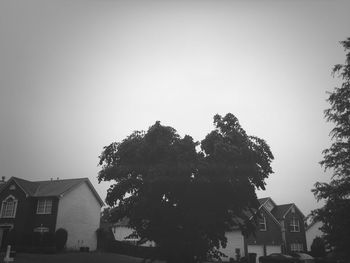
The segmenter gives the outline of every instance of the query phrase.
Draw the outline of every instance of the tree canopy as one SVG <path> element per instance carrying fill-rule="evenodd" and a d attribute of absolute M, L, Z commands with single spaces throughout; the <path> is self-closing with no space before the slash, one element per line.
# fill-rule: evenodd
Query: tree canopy
<path fill-rule="evenodd" d="M 318 200 L 325 199 L 325 206 L 320 209 L 313 211 L 313 215 L 324 223 L 322 230 L 325 234 L 325 238 L 327 242 L 334 250 L 350 259 L 350 187 L 350 37 L 346 40 L 341 42 L 346 52 L 346 59 L 345 64 L 339 64 L 334 66 L 333 73 L 342 80 L 342 84 L 329 93 L 328 101 L 330 104 L 330 108 L 325 110 L 325 116 L 328 122 L 334 122 L 335 126 L 331 132 L 331 137 L 333 141 L 331 146 L 323 151 L 324 157 L 320 163 L 326 169 L 333 171 L 333 175 L 330 183 L 323 183 L 317 182 L 313 191 Z"/>
<path fill-rule="evenodd" d="M 257 209 L 259 205 L 255 191 L 257 189 L 265 189 L 265 179 L 273 172 L 270 165 L 273 157 L 269 147 L 265 141 L 255 136 L 248 136 L 234 115 L 228 113 L 226 116 L 214 115 L 214 129 L 200 143 L 195 141 L 189 136 L 180 137 L 174 128 L 168 126 L 164 126 L 158 121 L 145 132 L 136 131 L 120 142 L 114 142 L 103 148 L 99 163 L 101 167 L 98 177 L 99 181 L 114 181 L 107 192 L 106 203 L 113 207 L 112 218 L 117 220 L 126 216 L 130 219 L 130 225 L 141 239 L 154 241 L 165 256 L 168 262 L 200 262 L 207 258 L 220 256 L 219 248 L 226 246 L 225 232 L 234 227 L 240 228 L 245 235 L 254 232 L 254 223 L 250 219 L 252 209 Z"/>

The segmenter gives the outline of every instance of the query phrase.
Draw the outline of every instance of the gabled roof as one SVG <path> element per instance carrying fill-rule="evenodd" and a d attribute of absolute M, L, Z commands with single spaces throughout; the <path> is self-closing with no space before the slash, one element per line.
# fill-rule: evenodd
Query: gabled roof
<path fill-rule="evenodd" d="M 260 204 L 260 208 L 263 207 L 266 202 L 270 201 L 274 204 L 274 208 L 271 211 L 271 213 L 275 219 L 280 220 L 284 219 L 284 218 L 292 207 L 293 207 L 305 218 L 304 214 L 302 213 L 294 203 L 285 204 L 281 205 L 276 205 L 276 203 L 269 197 L 265 197 L 267 198 L 262 198 L 258 199 L 258 200 Z"/>
<path fill-rule="evenodd" d="M 19 178 L 15 177 L 11 177 L 6 183 L 6 185 L 10 184 L 11 181 L 13 181 L 27 194 L 25 195 L 31 196 L 35 196 L 36 189 L 37 189 L 39 185 L 37 182 L 33 182 L 29 181 Z"/>
<path fill-rule="evenodd" d="M 280 227 L 281 227 L 281 224 L 280 223 L 270 211 L 263 206 L 262 205 L 261 209 L 265 209 L 264 210 L 269 216 L 270 214 L 270 216 L 276 224 Z"/>
<path fill-rule="evenodd" d="M 263 206 L 269 201 L 273 204 L 274 207 L 277 206 L 275 202 L 270 198 L 272 197 L 264 197 L 266 198 L 262 198 L 258 199 L 259 203 L 260 203 L 260 207 L 258 208 L 261 208 Z"/>
<path fill-rule="evenodd" d="M 257 200 L 259 201 L 260 205 L 262 205 L 268 200 L 272 198 L 269 197 L 264 197 L 266 198 L 261 198 Z"/>
<path fill-rule="evenodd" d="M 277 206 L 271 211 L 274 216 L 279 220 L 284 219 L 285 217 L 292 208 L 293 207 L 301 214 L 304 219 L 305 217 L 303 213 L 302 213 L 294 203 L 290 203 L 290 204 L 279 205 Z"/>
<path fill-rule="evenodd" d="M 66 193 L 80 185 L 86 182 L 101 206 L 104 205 L 102 200 L 92 185 L 88 178 L 80 178 L 70 179 L 56 180 L 38 181 L 34 181 L 34 182 L 15 177 L 11 177 L 4 186 L 0 188 L 0 193 L 4 189 L 6 185 L 10 184 L 13 180 L 28 196 L 39 197 L 47 197 L 51 196 L 62 197 Z"/>
<path fill-rule="evenodd" d="M 5 182 L 1 181 L 0 184 L 0 193 L 6 184 Z"/>
<path fill-rule="evenodd" d="M 293 204 L 291 203 L 289 204 L 279 205 L 277 206 L 271 211 L 274 216 L 278 219 L 283 219 L 287 211 L 291 208 Z"/>

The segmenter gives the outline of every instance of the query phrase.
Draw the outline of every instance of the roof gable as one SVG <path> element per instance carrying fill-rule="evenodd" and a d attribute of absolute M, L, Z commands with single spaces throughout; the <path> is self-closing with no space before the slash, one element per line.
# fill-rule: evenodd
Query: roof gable
<path fill-rule="evenodd" d="M 258 211 L 262 211 L 261 210 L 265 211 L 265 215 L 266 214 L 280 227 L 281 227 L 280 223 L 271 212 L 270 210 L 265 207 L 266 202 L 270 202 L 270 201 L 274 204 L 272 205 L 276 205 L 273 200 L 269 197 L 265 198 L 258 199 L 258 200 L 260 204 L 260 208 L 259 206 Z M 250 218 L 248 219 L 252 220 L 254 216 L 255 213 L 256 215 L 256 211 L 255 210 L 254 214 L 250 214 Z"/>
<path fill-rule="evenodd" d="M 23 191 L 26 196 L 29 196 L 33 194 L 33 191 L 35 191 L 35 187 L 36 187 L 34 183 L 29 181 L 24 180 L 16 177 L 12 177 L 6 182 L 1 184 L 0 187 L 0 192 L 4 191 L 8 187 L 12 184 L 14 183 L 17 186 Z"/>
<path fill-rule="evenodd" d="M 38 181 L 39 185 L 35 192 L 34 196 L 42 197 L 49 196 L 59 196 L 63 194 L 71 189 L 76 187 L 78 185 L 86 180 L 88 178 L 79 178 L 75 179 L 56 180 L 42 181 Z"/>
<path fill-rule="evenodd" d="M 281 227 L 281 224 L 280 223 L 270 211 L 263 206 L 259 209 L 263 209 L 270 218 L 280 227 Z"/>
<path fill-rule="evenodd" d="M 271 212 L 276 206 L 276 203 L 269 197 L 264 198 L 258 199 L 259 203 L 260 203 L 260 207 L 259 208 L 263 206 L 264 207 Z"/>
<path fill-rule="evenodd" d="M 25 180 L 20 178 L 14 177 L 10 178 L 13 179 L 16 183 L 26 194 L 30 196 L 34 195 L 35 192 L 39 185 L 37 182 L 33 182 Z M 10 185 L 10 180 L 8 182 Z"/>
<path fill-rule="evenodd" d="M 67 192 L 72 190 L 81 184 L 86 182 L 92 192 L 102 207 L 104 204 L 102 200 L 92 185 L 88 178 L 81 178 L 58 180 L 37 181 L 33 182 L 29 181 L 19 178 L 15 177 L 11 177 L 5 185 L 9 185 L 14 180 L 18 186 L 29 196 L 38 197 L 44 197 L 55 196 L 59 197 L 63 196 Z M 0 191 L 7 187 L 3 186 Z"/>
<path fill-rule="evenodd" d="M 281 220 L 285 218 L 286 216 L 291 210 L 294 206 L 294 208 L 304 219 L 305 217 L 303 213 L 302 213 L 294 203 L 290 203 L 290 204 L 279 205 L 277 206 L 271 211 L 274 216 L 279 220 Z"/>
<path fill-rule="evenodd" d="M 305 218 L 305 216 L 293 202 L 292 205 L 286 212 L 284 216 L 285 217 L 294 207 L 295 212 L 297 212 L 301 215 L 304 220 Z"/>
<path fill-rule="evenodd" d="M 280 205 L 276 205 L 276 203 L 269 197 L 265 197 L 267 198 L 262 198 L 258 199 L 260 204 L 260 205 L 259 209 L 264 208 L 266 212 L 267 212 L 273 217 L 275 222 L 279 222 L 277 223 L 280 224 L 279 221 L 284 219 L 289 212 L 294 207 L 295 210 L 304 218 L 305 218 L 304 214 L 300 211 L 298 207 L 293 203 Z M 266 204 L 270 202 L 273 206 L 273 209 L 271 210 L 267 209 Z"/>
<path fill-rule="evenodd" d="M 286 204 L 282 205 L 279 205 L 277 206 L 271 211 L 274 216 L 279 220 L 284 218 L 285 215 L 289 208 L 290 209 L 292 205 L 293 204 Z"/>

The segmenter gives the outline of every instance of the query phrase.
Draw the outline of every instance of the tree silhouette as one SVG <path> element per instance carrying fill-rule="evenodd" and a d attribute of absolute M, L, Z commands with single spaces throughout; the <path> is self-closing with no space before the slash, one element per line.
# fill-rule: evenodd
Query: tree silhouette
<path fill-rule="evenodd" d="M 251 211 L 259 206 L 255 192 L 257 188 L 265 189 L 265 179 L 273 172 L 270 165 L 273 156 L 268 145 L 260 138 L 247 135 L 234 115 L 228 113 L 224 118 L 217 114 L 214 118 L 215 129 L 210 133 L 199 143 L 193 141 L 192 137 L 187 135 L 181 138 L 173 127 L 163 126 L 158 121 L 150 127 L 147 132 L 134 132 L 120 143 L 115 142 L 105 147 L 100 157 L 99 164 L 102 168 L 98 176 L 99 181 L 115 181 L 107 191 L 106 203 L 112 207 L 117 207 L 112 214 L 112 219 L 117 220 L 127 216 L 130 220 L 130 225 L 135 231 L 135 235 L 144 240 L 155 241 L 161 252 L 168 262 L 200 262 L 208 258 L 217 258 L 221 255 L 218 249 L 222 246 L 226 246 L 225 232 L 238 225 L 244 234 L 248 234 L 254 231 L 254 224 L 250 219 Z M 195 150 L 200 145 L 201 150 Z"/>
<path fill-rule="evenodd" d="M 325 111 L 325 116 L 329 122 L 333 122 L 335 125 L 331 132 L 333 142 L 329 149 L 323 150 L 324 158 L 320 163 L 326 169 L 330 169 L 334 172 L 330 183 L 323 183 L 317 182 L 313 191 L 318 200 L 325 199 L 325 206 L 312 212 L 315 217 L 323 222 L 323 226 L 321 229 L 325 234 L 325 241 L 337 252 L 350 259 L 350 187 L 350 37 L 346 40 L 341 42 L 346 52 L 346 59 L 345 64 L 339 64 L 334 66 L 333 71 L 343 82 L 340 87 L 336 87 L 333 91 L 329 93 L 328 101 L 331 107 Z"/>
<path fill-rule="evenodd" d="M 324 257 L 326 255 L 325 246 L 324 240 L 320 237 L 315 237 L 311 245 L 311 252 L 314 257 Z"/>

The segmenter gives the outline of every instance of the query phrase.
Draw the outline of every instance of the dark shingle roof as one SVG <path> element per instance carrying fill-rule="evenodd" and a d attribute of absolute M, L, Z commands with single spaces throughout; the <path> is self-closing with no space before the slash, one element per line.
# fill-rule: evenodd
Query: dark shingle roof
<path fill-rule="evenodd" d="M 60 196 L 81 184 L 86 182 L 97 199 L 102 206 L 103 202 L 94 188 L 88 178 L 80 178 L 70 179 L 56 180 L 38 181 L 34 181 L 34 182 L 15 177 L 13 177 L 8 180 L 6 184 L 13 180 L 19 185 L 27 195 L 35 197 L 43 197 L 56 196 Z M 0 191 L 2 191 L 4 187 L 0 187 Z"/>
<path fill-rule="evenodd" d="M 0 193 L 6 184 L 5 182 L 0 182 Z"/>
<path fill-rule="evenodd" d="M 290 207 L 293 206 L 293 203 L 290 204 L 278 205 L 270 212 L 275 216 L 276 219 L 283 219 L 283 217 Z"/>
<path fill-rule="evenodd" d="M 20 178 L 14 177 L 12 177 L 15 182 L 29 195 L 31 196 L 35 196 L 36 189 L 40 186 L 39 185 L 37 182 L 33 182 L 25 180 Z M 10 181 L 9 179 L 8 183 Z"/>
<path fill-rule="evenodd" d="M 260 205 L 262 205 L 269 199 L 271 198 L 267 197 L 265 198 L 261 198 L 257 200 L 259 201 Z"/>
<path fill-rule="evenodd" d="M 87 180 L 87 178 L 76 178 L 78 179 L 73 179 L 42 181 L 38 181 L 38 187 L 35 192 L 35 196 L 43 196 L 41 197 L 50 196 L 58 196 L 66 192 Z"/>

